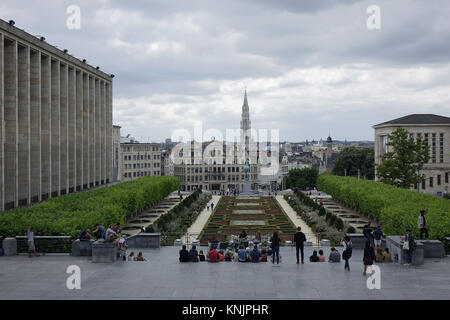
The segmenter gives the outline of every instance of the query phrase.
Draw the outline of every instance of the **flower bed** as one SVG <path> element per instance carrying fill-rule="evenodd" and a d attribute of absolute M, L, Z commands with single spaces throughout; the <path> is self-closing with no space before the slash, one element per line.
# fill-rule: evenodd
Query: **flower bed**
<path fill-rule="evenodd" d="M 199 238 L 202 244 L 206 244 L 212 237 L 221 242 L 229 240 L 231 235 L 239 235 L 243 229 L 251 236 L 259 232 L 264 235 L 269 235 L 278 230 L 280 237 L 283 241 L 287 240 L 291 240 L 296 231 L 295 227 L 287 215 L 282 211 L 274 197 L 257 197 L 250 199 L 241 199 L 229 196 L 223 196 L 219 202 L 204 228 Z M 236 225 L 234 221 L 256 221 L 264 221 L 266 225 Z M 237 210 L 261 210 L 262 212 L 257 214 L 253 213 L 236 213 L 244 211 L 235 211 Z M 252 206 L 242 206 L 237 203 L 252 203 L 258 202 L 258 205 Z"/>

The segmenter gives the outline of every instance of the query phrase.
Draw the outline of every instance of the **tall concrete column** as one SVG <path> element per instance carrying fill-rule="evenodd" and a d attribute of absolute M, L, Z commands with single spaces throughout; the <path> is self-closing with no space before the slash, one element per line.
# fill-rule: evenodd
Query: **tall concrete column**
<path fill-rule="evenodd" d="M 83 186 L 83 124 L 83 76 L 82 71 L 76 70 L 76 158 L 76 191 L 82 190 Z"/>
<path fill-rule="evenodd" d="M 89 174 L 90 172 L 89 181 L 89 187 L 95 186 L 95 179 L 96 175 L 95 170 L 95 81 L 93 76 L 89 76 L 89 165 L 90 169 Z"/>
<path fill-rule="evenodd" d="M 89 188 L 90 176 L 90 165 L 89 146 L 90 142 L 89 137 L 89 76 L 87 73 L 83 73 L 82 80 L 83 78 L 83 189 Z"/>
<path fill-rule="evenodd" d="M 68 68 L 67 64 L 60 63 L 60 83 L 59 81 L 60 89 L 60 155 L 60 190 L 61 194 L 68 194 L 68 154 L 69 150 L 68 145 Z"/>
<path fill-rule="evenodd" d="M 69 67 L 68 72 L 68 193 L 73 193 L 76 189 L 75 181 L 76 169 L 75 165 L 76 145 L 76 76 L 75 71 L 73 67 Z"/>
<path fill-rule="evenodd" d="M 33 203 L 40 201 L 41 197 L 41 63 L 40 54 L 38 51 L 32 50 L 30 53 L 30 201 Z"/>
<path fill-rule="evenodd" d="M 107 83 L 106 86 L 106 113 L 107 117 L 106 124 L 106 144 L 107 148 L 106 150 L 106 154 L 108 158 L 106 168 L 106 172 L 107 182 L 112 182 L 112 123 L 113 119 L 112 108 L 112 83 Z"/>
<path fill-rule="evenodd" d="M 17 102 L 18 104 L 17 93 L 17 42 L 5 38 L 4 43 L 4 122 L 4 129 L 4 172 L 7 173 L 4 177 L 5 192 L 4 201 L 6 210 L 17 207 L 18 200 L 17 196 L 18 192 L 17 175 L 17 158 L 18 152 L 17 148 L 18 134 L 18 129 L 17 125 L 18 113 Z"/>
<path fill-rule="evenodd" d="M 41 116 L 40 120 L 41 124 L 41 201 L 50 198 L 51 194 L 52 169 L 51 154 L 51 89 L 51 60 L 49 56 L 41 54 Z"/>
<path fill-rule="evenodd" d="M 4 75 L 4 41 L 3 36 L 4 35 L 0 34 L 0 211 L 4 211 L 4 133 L 5 128 L 4 119 L 4 79 L 3 81 Z"/>
<path fill-rule="evenodd" d="M 51 63 L 51 165 L 52 169 L 51 188 L 52 192 L 51 197 L 55 197 L 60 195 L 61 186 L 60 185 L 60 173 L 61 169 L 60 164 L 60 133 L 61 135 L 60 128 L 60 64 L 58 60 L 53 60 L 52 58 Z"/>
<path fill-rule="evenodd" d="M 106 125 L 105 121 L 106 117 L 105 111 L 106 113 L 106 103 L 105 82 L 101 80 L 101 97 L 100 112 L 101 144 L 101 181 L 106 184 L 106 161 L 107 157 L 106 144 L 106 139 L 105 135 L 106 131 Z"/>
<path fill-rule="evenodd" d="M 100 133 L 101 131 L 100 124 L 100 81 L 98 78 L 95 78 L 95 132 L 94 130 L 95 136 L 95 173 L 95 184 L 98 185 L 100 184 L 101 176 L 101 154 Z"/>

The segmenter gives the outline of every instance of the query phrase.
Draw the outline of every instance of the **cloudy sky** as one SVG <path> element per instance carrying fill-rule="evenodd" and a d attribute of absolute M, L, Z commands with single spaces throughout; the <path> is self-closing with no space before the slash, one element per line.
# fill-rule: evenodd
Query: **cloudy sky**
<path fill-rule="evenodd" d="M 38 1 L 2 0 L 0 4 L 0 19 L 14 19 L 17 26 L 32 34 L 45 36 L 48 42 L 71 53 L 108 73 L 114 73 L 114 123 L 122 126 L 122 135 L 129 133 L 143 141 L 162 141 L 176 129 L 184 128 L 193 132 L 194 121 L 202 121 L 204 129 L 213 128 L 221 130 L 238 128 L 244 91 L 247 86 L 252 126 L 261 129 L 279 129 L 281 140 L 297 141 L 330 136 L 336 139 L 373 140 L 372 125 L 412 113 L 432 113 L 450 116 L 450 2 L 446 0 L 399 0 L 391 1 L 325 0 L 321 1 L 279 0 L 188 0 L 87 0 L 83 1 L 43 0 Z M 66 11 L 69 5 L 78 5 L 81 10 L 81 29 L 69 30 L 66 24 L 69 15 Z M 381 30 L 367 29 L 367 9 L 371 4 L 380 7 Z"/>

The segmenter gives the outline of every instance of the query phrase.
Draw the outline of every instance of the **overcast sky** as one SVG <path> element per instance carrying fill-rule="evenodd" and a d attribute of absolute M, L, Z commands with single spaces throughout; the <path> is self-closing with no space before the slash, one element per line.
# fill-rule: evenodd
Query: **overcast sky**
<path fill-rule="evenodd" d="M 114 73 L 114 123 L 122 126 L 122 135 L 129 133 L 144 142 L 165 140 L 176 129 L 184 128 L 192 131 L 194 121 L 203 121 L 203 128 L 238 129 L 244 90 L 247 86 L 251 121 L 254 128 L 279 129 L 281 140 L 297 141 L 325 138 L 330 134 L 334 139 L 373 140 L 372 125 L 412 113 L 431 113 L 450 116 L 450 0 L 345 1 L 341 0 L 306 1 L 294 0 L 219 0 L 159 0 L 88 0 L 84 1 L 42 0 L 38 1 L 2 0 L 0 4 L 0 18 L 16 20 L 16 26 L 32 34 L 45 36 L 48 42 L 82 59 L 108 73 Z M 78 5 L 81 10 L 81 30 L 71 30 L 66 27 L 68 16 L 66 10 L 69 5 Z M 373 4 L 379 6 L 381 13 L 381 30 L 367 29 L 367 7 Z"/>

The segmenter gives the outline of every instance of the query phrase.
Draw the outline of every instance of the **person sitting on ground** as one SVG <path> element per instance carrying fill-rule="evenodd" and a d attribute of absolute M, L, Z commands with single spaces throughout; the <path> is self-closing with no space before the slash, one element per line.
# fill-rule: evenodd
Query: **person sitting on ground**
<path fill-rule="evenodd" d="M 266 249 L 262 249 L 261 252 L 261 262 L 265 262 L 269 261 L 267 259 L 268 255 L 267 257 L 267 253 Z"/>
<path fill-rule="evenodd" d="M 238 252 L 238 261 L 241 262 L 246 262 L 247 260 L 247 254 L 246 250 L 245 250 L 243 245 L 240 245 Z"/>
<path fill-rule="evenodd" d="M 93 238 L 91 234 L 90 233 L 90 228 L 85 228 L 87 229 L 83 229 L 80 234 L 79 239 L 81 241 L 88 241 Z"/>
<path fill-rule="evenodd" d="M 138 255 L 139 256 L 137 256 L 135 261 L 147 261 L 143 256 L 142 252 L 139 252 Z"/>
<path fill-rule="evenodd" d="M 134 251 L 130 252 L 130 253 L 128 257 L 128 261 L 135 261 L 136 257 L 134 255 Z"/>
<path fill-rule="evenodd" d="M 317 254 L 317 252 L 318 251 L 314 250 L 312 255 L 310 257 L 310 262 L 319 262 L 319 258 Z"/>
<path fill-rule="evenodd" d="M 224 261 L 229 262 L 231 262 L 233 259 L 233 255 L 231 249 L 227 248 L 225 252 L 225 254 Z"/>
<path fill-rule="evenodd" d="M 385 248 L 384 252 L 383 253 L 383 262 L 387 263 L 392 262 L 391 255 L 388 248 Z"/>
<path fill-rule="evenodd" d="M 192 262 L 197 262 L 199 261 L 198 257 L 198 253 L 196 249 L 196 247 L 197 246 L 193 245 L 189 252 L 189 261 Z"/>
<path fill-rule="evenodd" d="M 261 258 L 261 254 L 256 245 L 255 245 L 253 249 L 250 254 L 250 260 L 251 262 L 256 263 L 260 262 Z"/>
<path fill-rule="evenodd" d="M 223 262 L 224 260 L 224 251 L 222 250 L 220 250 L 218 254 L 219 254 L 219 258 L 220 262 Z"/>
<path fill-rule="evenodd" d="M 208 261 L 211 262 L 218 262 L 220 261 L 218 253 L 215 246 L 212 246 L 211 250 L 208 253 Z"/>
<path fill-rule="evenodd" d="M 383 262 L 383 257 L 384 259 L 381 247 L 377 246 L 375 252 L 376 255 L 375 260 L 377 262 Z"/>
<path fill-rule="evenodd" d="M 199 253 L 199 261 L 202 262 L 206 260 L 205 257 L 204 252 L 203 254 L 203 250 L 200 250 Z"/>
<path fill-rule="evenodd" d="M 96 239 L 97 240 L 101 239 L 105 239 L 105 233 L 106 235 L 105 229 L 102 225 L 96 224 L 95 225 L 95 229 L 93 233 Z"/>
<path fill-rule="evenodd" d="M 105 242 L 113 242 L 115 241 L 117 237 L 117 233 L 113 230 L 114 227 L 112 223 L 111 223 L 106 231 Z"/>
<path fill-rule="evenodd" d="M 325 262 L 326 260 L 326 258 L 324 254 L 323 250 L 319 250 L 319 257 L 318 255 L 319 262 Z"/>
<path fill-rule="evenodd" d="M 181 250 L 179 252 L 179 261 L 182 262 L 189 262 L 189 253 L 186 249 L 186 245 L 183 245 Z"/>
<path fill-rule="evenodd" d="M 339 252 L 333 247 L 332 246 L 328 261 L 332 263 L 340 263 L 341 257 Z"/>
<path fill-rule="evenodd" d="M 234 262 L 238 262 L 239 261 L 238 250 L 240 249 L 236 248 L 238 249 L 235 249 L 235 251 L 233 255 L 233 260 Z"/>

